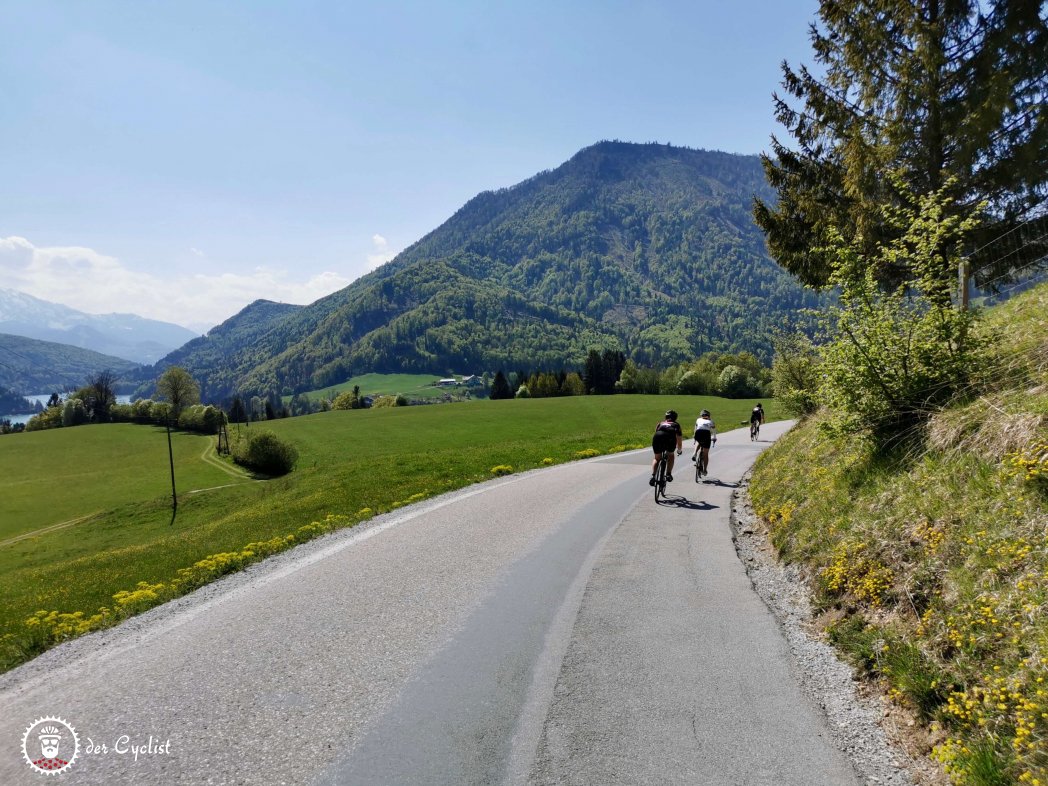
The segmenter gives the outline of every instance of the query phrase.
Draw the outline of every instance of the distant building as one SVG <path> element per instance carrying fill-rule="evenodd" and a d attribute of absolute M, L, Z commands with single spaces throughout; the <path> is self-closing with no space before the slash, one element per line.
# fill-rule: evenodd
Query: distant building
<path fill-rule="evenodd" d="M 475 387 L 483 385 L 483 382 L 482 378 L 476 375 L 471 375 L 462 379 L 461 384 L 467 386 L 471 387 Z"/>
<path fill-rule="evenodd" d="M 454 387 L 459 384 L 457 380 L 453 378 L 446 378 L 444 379 L 440 379 L 436 384 L 437 387 Z"/>

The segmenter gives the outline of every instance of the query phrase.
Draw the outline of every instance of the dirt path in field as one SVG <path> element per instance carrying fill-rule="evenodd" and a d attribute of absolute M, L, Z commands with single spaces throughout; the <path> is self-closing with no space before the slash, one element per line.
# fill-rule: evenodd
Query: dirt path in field
<path fill-rule="evenodd" d="M 89 519 L 99 514 L 102 511 L 96 511 L 91 513 L 72 519 L 47 526 L 0 541 L 0 548 L 13 544 L 26 539 L 70 527 Z"/>
<path fill-rule="evenodd" d="M 208 440 L 205 448 L 200 457 L 202 461 L 236 479 L 240 482 L 180 492 L 184 494 L 194 494 L 262 481 L 251 477 L 249 473 L 238 468 L 230 466 L 217 457 L 214 443 Z M 93 518 L 104 511 L 98 510 L 85 515 L 46 526 L 9 538 L 0 541 L 0 548 L 5 547 L 30 538 L 36 537 L 76 525 Z"/>

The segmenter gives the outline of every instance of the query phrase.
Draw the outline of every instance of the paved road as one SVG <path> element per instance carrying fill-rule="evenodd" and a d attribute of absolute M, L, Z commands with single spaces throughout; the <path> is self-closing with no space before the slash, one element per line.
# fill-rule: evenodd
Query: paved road
<path fill-rule="evenodd" d="M 668 504 L 656 505 L 649 494 L 647 452 L 609 457 L 498 480 L 314 542 L 114 629 L 63 646 L 0 679 L 0 784 L 41 783 L 21 757 L 19 742 L 27 726 L 41 716 L 57 715 L 77 729 L 81 754 L 62 778 L 65 783 L 423 784 L 524 783 L 854 784 L 857 780 L 797 684 L 779 628 L 752 590 L 732 546 L 728 517 L 730 492 L 761 448 L 741 430 L 724 435 L 712 453 L 710 483 L 696 484 L 684 455 Z M 783 430 L 774 423 L 761 436 L 770 440 Z"/>

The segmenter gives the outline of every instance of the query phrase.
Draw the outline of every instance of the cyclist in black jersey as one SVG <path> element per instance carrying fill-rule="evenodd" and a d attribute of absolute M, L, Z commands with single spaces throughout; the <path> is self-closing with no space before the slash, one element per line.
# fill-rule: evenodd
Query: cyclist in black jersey
<path fill-rule="evenodd" d="M 654 486 L 656 481 L 656 474 L 661 453 L 668 450 L 667 465 L 667 481 L 672 482 L 672 471 L 675 459 L 674 448 L 677 455 L 681 455 L 683 443 L 682 429 L 677 421 L 678 413 L 672 409 L 665 413 L 664 419 L 657 426 L 652 439 L 652 447 L 655 455 L 652 464 L 652 473 L 649 485 Z"/>

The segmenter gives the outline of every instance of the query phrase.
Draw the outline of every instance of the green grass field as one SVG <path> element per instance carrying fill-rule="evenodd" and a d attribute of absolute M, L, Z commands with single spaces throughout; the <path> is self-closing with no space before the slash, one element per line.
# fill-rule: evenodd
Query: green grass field
<path fill-rule="evenodd" d="M 428 374 L 384 374 L 372 373 L 351 378 L 346 382 L 309 392 L 305 395 L 314 401 L 335 396 L 343 392 L 351 391 L 354 386 L 359 386 L 363 395 L 372 396 L 402 394 L 410 399 L 439 399 L 449 392 L 463 393 L 465 388 L 440 389 L 432 384 L 439 379 L 440 375 Z M 285 403 L 289 402 L 292 397 L 286 396 Z"/>
<path fill-rule="evenodd" d="M 238 550 L 248 543 L 286 535 L 329 514 L 345 515 L 352 523 L 406 503 L 491 478 L 493 465 L 510 465 L 516 471 L 573 460 L 578 451 L 591 449 L 604 453 L 623 446 L 648 445 L 655 424 L 670 405 L 679 410 L 686 429 L 702 407 L 709 407 L 725 431 L 745 418 L 753 402 L 682 396 L 615 396 L 472 402 L 437 406 L 330 412 L 251 425 L 250 429 L 267 428 L 296 446 L 301 454 L 296 470 L 284 478 L 257 482 L 231 476 L 203 458 L 213 438 L 176 434 L 176 479 L 180 490 L 213 489 L 179 496 L 178 516 L 172 522 L 166 439 L 162 430 L 144 426 L 101 425 L 6 436 L 0 440 L 0 595 L 0 634 L 21 632 L 26 618 L 39 610 L 89 614 L 112 603 L 114 592 L 133 589 L 138 582 L 158 583 L 211 554 Z M 10 538 L 89 514 L 85 521 L 11 542 Z M 769 419 L 778 415 L 774 402 L 768 402 Z"/>

